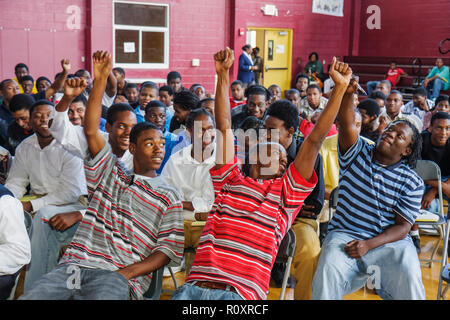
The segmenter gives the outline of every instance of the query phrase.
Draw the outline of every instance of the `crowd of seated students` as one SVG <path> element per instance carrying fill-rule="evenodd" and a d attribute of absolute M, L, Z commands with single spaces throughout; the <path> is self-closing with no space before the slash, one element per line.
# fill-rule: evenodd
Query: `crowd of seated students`
<path fill-rule="evenodd" d="M 383 280 L 377 292 L 383 299 L 425 299 L 417 253 L 420 249 L 419 229 L 415 223 L 420 208 L 438 212 L 436 181 L 422 181 L 412 170 L 417 159 L 428 159 L 437 163 L 442 171 L 444 199 L 449 197 L 450 116 L 449 97 L 443 94 L 428 100 L 429 82 L 437 79 L 433 73 L 429 81 L 414 91 L 413 99 L 405 104 L 401 92 L 393 89 L 389 79 L 372 84 L 369 97 L 358 97 L 355 77 L 348 65 L 334 59 L 328 70 L 326 92 L 303 72 L 296 77 L 292 88 L 283 92 L 276 83 L 266 87 L 260 84 L 245 85 L 239 80 L 230 82 L 229 73 L 235 54 L 228 48 L 213 56 L 218 80 L 214 95 L 198 82 L 184 88 L 180 72 L 170 71 L 163 86 L 148 80 L 138 84 L 128 82 L 123 68 L 112 68 L 110 54 L 100 50 L 93 55 L 93 74 L 83 68 L 71 74 L 70 60 L 61 60 L 62 71 L 55 76 L 53 83 L 46 77 L 33 78 L 25 64 L 15 66 L 16 79 L 6 79 L 0 82 L 0 250 L 6 258 L 0 268 L 0 298 L 7 298 L 22 268 L 26 266 L 23 299 L 144 299 L 155 270 L 168 266 L 185 269 L 184 248 L 197 249 L 186 282 L 173 294 L 172 299 L 266 299 L 270 281 L 279 287 L 285 266 L 274 263 L 281 240 L 291 227 L 297 238 L 290 285 L 294 290 L 294 299 L 338 299 L 363 287 L 370 274 L 366 267 L 375 264 L 381 267 Z M 343 188 L 336 213 L 331 221 L 328 215 L 328 202 L 332 189 Z M 28 236 L 24 223 L 24 211 L 33 216 L 33 227 Z M 74 273 L 84 286 L 68 288 L 66 282 Z M 311 62 L 322 81 L 324 77 L 315 52 Z M 382 189 L 391 175 L 396 177 L 395 185 Z M 403 73 L 392 65 L 387 77 Z M 391 247 L 398 253 L 390 256 Z"/>

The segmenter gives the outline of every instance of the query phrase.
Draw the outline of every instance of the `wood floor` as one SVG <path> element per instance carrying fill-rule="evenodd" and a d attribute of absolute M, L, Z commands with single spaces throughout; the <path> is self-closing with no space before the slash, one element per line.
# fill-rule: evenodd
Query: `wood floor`
<path fill-rule="evenodd" d="M 435 300 L 437 297 L 437 292 L 440 268 L 440 263 L 433 263 L 431 268 L 424 266 L 422 268 L 422 278 L 426 293 L 426 300 Z M 431 256 L 433 244 L 437 241 L 438 236 L 421 235 L 421 245 L 422 249 L 419 255 L 419 259 L 426 259 Z M 373 291 L 364 288 L 352 294 L 345 296 L 343 300 L 381 300 L 377 294 Z M 163 281 L 163 292 L 160 299 L 162 300 L 166 300 L 170 299 L 171 293 L 167 291 L 174 290 L 174 283 L 171 277 L 165 277 Z M 278 300 L 281 288 L 270 287 L 268 298 L 268 300 Z M 183 271 L 175 274 L 178 286 L 182 285 L 186 277 L 185 273 Z M 293 290 L 289 288 L 286 291 L 286 300 L 293 300 Z M 441 260 L 442 254 L 442 241 L 435 259 Z M 450 299 L 450 290 L 447 294 L 446 299 Z"/>

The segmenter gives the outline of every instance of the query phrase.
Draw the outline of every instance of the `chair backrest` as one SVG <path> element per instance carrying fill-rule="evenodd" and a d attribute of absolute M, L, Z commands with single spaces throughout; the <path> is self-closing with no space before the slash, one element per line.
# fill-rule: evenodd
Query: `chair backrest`
<path fill-rule="evenodd" d="M 277 263 L 281 263 L 286 262 L 288 257 L 293 257 L 294 253 L 295 253 L 296 243 L 296 236 L 294 231 L 290 228 L 284 237 L 280 245 L 275 262 Z"/>
<path fill-rule="evenodd" d="M 329 220 L 331 220 L 333 216 L 334 210 L 336 209 L 338 201 L 339 189 L 339 187 L 336 187 L 331 191 L 329 199 Z"/>
<path fill-rule="evenodd" d="M 444 218 L 443 203 L 442 191 L 441 178 L 441 171 L 438 165 L 434 162 L 430 160 L 417 160 L 416 166 L 414 170 L 424 181 L 429 180 L 437 180 L 438 184 L 438 188 L 439 210 L 439 215 Z"/>
<path fill-rule="evenodd" d="M 31 214 L 24 210 L 24 221 L 25 225 L 28 235 L 30 238 L 31 240 L 31 236 L 33 228 L 33 220 Z"/>

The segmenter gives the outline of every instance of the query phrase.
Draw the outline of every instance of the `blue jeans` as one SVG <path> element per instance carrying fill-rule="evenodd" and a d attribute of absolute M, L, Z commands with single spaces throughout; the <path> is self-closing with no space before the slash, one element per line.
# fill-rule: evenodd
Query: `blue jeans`
<path fill-rule="evenodd" d="M 373 91 L 375 91 L 377 86 L 379 82 L 380 81 L 368 81 L 366 84 L 367 88 L 367 92 L 369 96 Z"/>
<path fill-rule="evenodd" d="M 128 281 L 120 273 L 113 271 L 98 269 L 85 268 L 70 264 L 65 264 L 57 267 L 54 270 L 37 280 L 29 290 L 25 291 L 23 295 L 18 299 L 23 300 L 115 300 L 130 300 Z"/>
<path fill-rule="evenodd" d="M 243 300 L 243 298 L 238 294 L 229 290 L 212 289 L 204 288 L 196 286 L 192 283 L 186 283 L 180 287 L 172 294 L 171 300 Z"/>
<path fill-rule="evenodd" d="M 37 211 L 33 218 L 33 229 L 31 237 L 31 253 L 32 257 L 29 265 L 27 269 L 24 286 L 24 290 L 28 290 L 35 281 L 45 274 L 51 271 L 57 264 L 61 247 L 70 243 L 78 227 L 78 223 L 61 232 L 51 228 L 48 223 L 43 221 L 42 219 L 48 220 L 57 214 L 61 213 L 81 210 L 86 208 L 78 203 L 62 206 L 54 206 L 52 205 L 46 206 Z"/>
<path fill-rule="evenodd" d="M 383 245 L 377 248 L 370 250 L 361 258 L 357 259 L 349 257 L 343 248 L 348 242 L 358 239 L 354 235 L 334 229 L 325 238 L 312 286 L 312 299 L 331 300 L 341 299 L 345 295 L 355 292 L 364 286 L 370 277 L 372 287 L 382 299 L 393 300 L 421 300 L 425 299 L 424 287 L 422 282 L 420 264 L 416 250 L 409 236 L 401 240 Z"/>
<path fill-rule="evenodd" d="M 444 80 L 438 78 L 429 82 L 426 88 L 427 92 L 428 99 L 430 99 L 434 101 L 439 95 L 440 91 L 444 88 L 445 84 Z"/>

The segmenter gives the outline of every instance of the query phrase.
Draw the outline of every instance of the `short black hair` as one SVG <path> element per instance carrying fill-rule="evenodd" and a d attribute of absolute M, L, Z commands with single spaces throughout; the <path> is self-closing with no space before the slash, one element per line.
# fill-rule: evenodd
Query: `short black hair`
<path fill-rule="evenodd" d="M 434 122 L 434 121 L 442 119 L 450 120 L 450 114 L 447 113 L 442 111 L 440 111 L 436 113 L 431 117 L 430 124 L 430 126 L 432 126 Z"/>
<path fill-rule="evenodd" d="M 174 92 L 171 86 L 167 85 L 163 85 L 163 86 L 159 88 L 159 92 L 163 91 L 167 92 L 170 96 L 173 96 L 174 94 Z"/>
<path fill-rule="evenodd" d="M 398 90 L 391 90 L 389 94 L 389 95 L 394 94 L 400 95 L 403 100 L 403 94 Z"/>
<path fill-rule="evenodd" d="M 306 78 L 308 81 L 308 85 L 310 80 L 308 76 L 309 75 L 307 75 L 303 73 L 299 73 L 296 77 L 295 80 L 295 84 L 297 83 L 300 78 Z"/>
<path fill-rule="evenodd" d="M 381 80 L 380 83 L 386 84 L 389 88 L 390 89 L 392 88 L 392 84 L 389 80 L 383 79 L 385 80 Z"/>
<path fill-rule="evenodd" d="M 23 76 L 20 80 L 21 84 L 23 81 L 30 81 L 34 83 L 34 81 L 33 77 L 29 75 L 27 75 Z"/>
<path fill-rule="evenodd" d="M 147 105 L 145 107 L 145 113 L 147 114 L 151 108 L 155 108 L 159 107 L 164 109 L 166 112 L 166 108 L 165 104 L 158 100 L 154 100 L 147 103 Z"/>
<path fill-rule="evenodd" d="M 248 87 L 247 87 L 245 91 L 245 97 L 247 97 L 247 98 L 251 95 L 260 95 L 265 96 L 266 100 L 266 101 L 270 100 L 271 96 L 270 92 L 263 86 L 259 85 L 252 85 Z"/>
<path fill-rule="evenodd" d="M 372 91 L 372 92 L 369 96 L 369 98 L 374 99 L 379 99 L 386 100 L 386 95 L 382 92 L 378 90 L 374 90 L 376 91 Z"/>
<path fill-rule="evenodd" d="M 357 109 L 364 109 L 369 117 L 376 116 L 378 117 L 380 113 L 380 108 L 376 100 L 371 98 L 367 98 L 359 103 L 357 107 Z"/>
<path fill-rule="evenodd" d="M 450 102 L 450 97 L 448 95 L 442 94 L 438 96 L 435 101 L 435 106 L 436 106 L 442 101 L 446 101 Z"/>
<path fill-rule="evenodd" d="M 85 106 L 87 106 L 87 99 L 85 95 L 83 94 L 81 94 L 79 95 L 73 99 L 72 103 L 75 103 L 80 102 Z"/>
<path fill-rule="evenodd" d="M 136 144 L 138 139 L 142 132 L 149 130 L 157 130 L 161 132 L 162 132 L 160 128 L 150 122 L 145 121 L 135 125 L 131 130 L 130 133 L 130 142 Z"/>
<path fill-rule="evenodd" d="M 120 112 L 124 112 L 128 111 L 134 113 L 134 109 L 127 103 L 117 103 L 110 106 L 107 111 L 106 120 L 108 124 L 113 125 L 116 120 L 116 114 Z"/>
<path fill-rule="evenodd" d="M 186 126 L 186 128 L 188 128 L 192 130 L 194 125 L 195 119 L 196 119 L 201 115 L 207 115 L 211 119 L 213 123 L 215 123 L 214 118 L 210 112 L 203 108 L 198 108 L 191 110 L 191 111 L 188 115 L 185 122 Z"/>
<path fill-rule="evenodd" d="M 4 89 L 3 88 L 7 83 L 11 82 L 15 82 L 14 80 L 10 79 L 5 79 L 1 81 L 0 84 L 0 91 Z"/>
<path fill-rule="evenodd" d="M 418 96 L 426 97 L 427 95 L 427 90 L 423 87 L 419 87 L 417 88 L 413 91 L 413 95 L 420 95 Z"/>
<path fill-rule="evenodd" d="M 10 102 L 9 107 L 9 108 L 12 113 L 21 110 L 30 110 L 32 105 L 36 102 L 33 96 L 28 94 L 22 93 L 21 94 L 17 94 L 13 96 Z"/>
<path fill-rule="evenodd" d="M 30 110 L 30 116 L 32 115 L 35 108 L 42 105 L 48 105 L 52 107 L 53 109 L 54 105 L 53 103 L 46 99 L 40 99 L 31 105 Z"/>
<path fill-rule="evenodd" d="M 322 91 L 320 87 L 316 84 L 309 84 L 306 90 L 307 91 L 311 89 L 317 89 L 321 94 L 322 92 Z"/>
<path fill-rule="evenodd" d="M 243 87 L 243 82 L 240 80 L 235 80 L 231 83 L 230 88 L 236 85 L 241 85 L 239 86 Z"/>
<path fill-rule="evenodd" d="M 123 68 L 119 67 L 115 67 L 114 69 L 113 67 L 113 71 L 116 71 L 123 75 L 125 78 L 125 72 Z"/>
<path fill-rule="evenodd" d="M 197 106 L 198 108 L 202 108 L 202 104 L 206 102 L 213 101 L 214 103 L 215 99 L 213 98 L 212 98 L 209 97 L 205 98 L 199 101 Z"/>
<path fill-rule="evenodd" d="M 240 126 L 240 129 L 244 130 L 244 132 L 248 130 L 249 129 L 253 129 L 257 130 L 261 128 L 263 124 L 263 121 L 254 116 L 249 116 L 244 119 Z"/>
<path fill-rule="evenodd" d="M 292 88 L 288 90 L 287 90 L 285 94 L 285 96 L 291 95 L 292 94 L 296 94 L 300 95 L 300 93 L 298 89 Z"/>
<path fill-rule="evenodd" d="M 308 59 L 312 59 L 311 58 L 314 54 L 316 56 L 316 60 L 320 59 L 319 58 L 319 56 L 317 52 L 311 52 L 308 57 Z"/>
<path fill-rule="evenodd" d="M 244 51 L 248 49 L 251 49 L 251 45 L 249 44 L 245 44 L 247 45 L 244 45 L 241 49 Z"/>
<path fill-rule="evenodd" d="M 299 112 L 296 106 L 292 104 L 289 100 L 284 99 L 273 102 L 270 106 L 267 111 L 267 116 L 271 116 L 283 121 L 284 123 L 284 127 L 288 130 L 291 128 L 293 128 L 295 132 L 299 126 Z"/>
<path fill-rule="evenodd" d="M 192 110 L 196 108 L 197 108 L 198 102 L 200 101 L 199 99 L 195 94 L 188 90 L 182 90 L 174 95 L 174 98 L 173 103 L 178 105 L 185 110 Z"/>
<path fill-rule="evenodd" d="M 140 91 L 141 91 L 145 88 L 152 88 L 158 91 L 159 93 L 159 90 L 158 85 L 154 82 L 150 81 L 146 81 L 141 84 Z"/>
<path fill-rule="evenodd" d="M 167 74 L 167 82 L 171 81 L 170 80 L 179 78 L 181 80 L 182 78 L 180 73 L 176 71 L 172 71 Z"/>
<path fill-rule="evenodd" d="M 29 70 L 28 66 L 24 63 L 20 63 L 16 64 L 16 65 L 14 69 L 15 71 L 20 68 L 25 68 L 28 72 Z"/>
<path fill-rule="evenodd" d="M 139 91 L 139 88 L 137 84 L 136 83 L 132 83 L 128 82 L 125 87 L 124 90 L 126 90 L 132 88 L 137 89 L 135 90 Z"/>
<path fill-rule="evenodd" d="M 38 84 L 42 81 L 46 81 L 50 83 L 51 84 L 52 84 L 51 80 L 48 78 L 44 76 L 39 76 L 41 77 L 37 78 L 36 82 L 36 86 L 38 86 Z"/>

